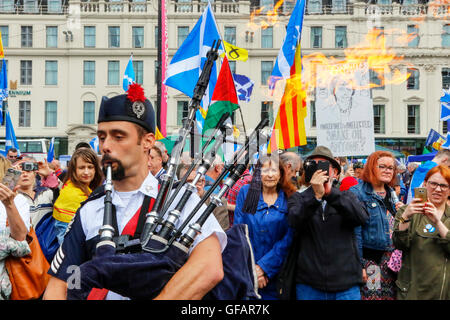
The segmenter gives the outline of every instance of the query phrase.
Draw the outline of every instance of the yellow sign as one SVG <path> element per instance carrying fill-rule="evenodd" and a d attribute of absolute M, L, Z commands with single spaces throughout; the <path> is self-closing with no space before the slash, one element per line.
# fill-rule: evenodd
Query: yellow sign
<path fill-rule="evenodd" d="M 223 41 L 223 42 L 227 56 L 229 60 L 236 60 L 247 61 L 248 57 L 248 51 L 245 49 L 237 47 L 225 41 Z"/>

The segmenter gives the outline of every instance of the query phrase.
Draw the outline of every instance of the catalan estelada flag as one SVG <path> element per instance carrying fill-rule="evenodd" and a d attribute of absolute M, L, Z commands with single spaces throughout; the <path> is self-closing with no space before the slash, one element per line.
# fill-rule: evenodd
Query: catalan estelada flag
<path fill-rule="evenodd" d="M 4 52 L 2 42 L 2 36 L 0 31 L 0 59 L 3 59 L 4 57 Z"/>
<path fill-rule="evenodd" d="M 291 77 L 286 80 L 285 90 L 278 111 L 273 127 L 272 133 L 268 148 L 269 153 L 279 149 L 283 150 L 297 146 L 306 145 L 307 141 L 306 141 L 305 118 L 307 114 L 306 103 L 306 92 L 302 86 L 301 77 L 301 55 L 300 44 L 298 44 L 295 56 L 294 62 L 291 68 Z"/>
<path fill-rule="evenodd" d="M 268 154 L 278 149 L 286 149 L 306 144 L 306 136 L 304 120 L 306 116 L 306 92 L 302 86 L 301 77 L 302 66 L 301 61 L 301 47 L 300 45 L 303 20 L 306 4 L 306 0 L 297 0 L 296 4 L 293 10 L 286 29 L 287 30 L 286 37 L 282 46 L 279 51 L 277 59 L 269 81 L 269 88 L 273 90 L 277 81 L 281 79 L 286 79 L 284 92 L 274 124 L 270 141 L 268 145 Z"/>

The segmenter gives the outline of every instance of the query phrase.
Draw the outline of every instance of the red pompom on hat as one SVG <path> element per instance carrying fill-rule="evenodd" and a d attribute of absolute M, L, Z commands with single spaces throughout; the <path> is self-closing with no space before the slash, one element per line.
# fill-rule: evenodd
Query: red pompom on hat
<path fill-rule="evenodd" d="M 144 94 L 144 90 L 139 84 L 135 83 L 131 84 L 130 84 L 128 89 L 127 92 L 127 97 L 131 102 L 142 101 L 140 102 L 145 102 L 146 98 Z"/>
<path fill-rule="evenodd" d="M 358 184 L 358 182 L 354 177 L 348 176 L 350 177 L 345 177 L 341 182 L 341 184 L 339 188 L 340 191 L 348 190 L 351 187 Z"/>

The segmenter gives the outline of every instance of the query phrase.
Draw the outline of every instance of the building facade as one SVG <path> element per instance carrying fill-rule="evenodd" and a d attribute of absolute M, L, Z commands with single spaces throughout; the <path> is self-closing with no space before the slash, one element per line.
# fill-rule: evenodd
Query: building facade
<path fill-rule="evenodd" d="M 56 138 L 56 154 L 71 154 L 79 141 L 88 141 L 95 136 L 98 109 L 103 96 L 109 97 L 123 93 L 122 78 L 131 53 L 137 82 L 142 84 L 147 97 L 156 105 L 157 19 L 158 1 L 95 1 L 81 2 L 69 0 L 0 0 L 0 27 L 7 64 L 10 94 L 7 103 L 17 137 Z M 302 51 L 304 55 L 320 52 L 327 56 L 343 60 L 345 48 L 359 44 L 371 28 L 384 28 L 387 46 L 404 58 L 395 68 L 412 74 L 406 82 L 372 89 L 374 109 L 375 135 L 377 143 L 409 154 L 420 153 L 430 127 L 445 135 L 448 127 L 439 119 L 441 90 L 450 86 L 450 36 L 449 5 L 437 5 L 404 0 L 402 4 L 378 0 L 379 4 L 361 3 L 350 3 L 343 0 L 308 0 L 302 35 Z M 243 118 L 248 135 L 262 117 L 269 117 L 272 123 L 279 105 L 279 95 L 270 95 L 267 82 L 285 35 L 285 30 L 294 1 L 287 1 L 278 8 L 276 17 L 266 14 L 276 3 L 272 0 L 233 2 L 214 1 L 212 5 L 220 32 L 225 40 L 249 51 L 248 61 L 231 62 L 232 71 L 250 77 L 255 83 L 250 102 L 241 102 L 241 112 L 234 115 L 235 125 L 243 132 Z M 196 23 L 206 4 L 202 1 L 167 1 L 169 61 Z M 187 112 L 188 97 L 174 89 L 168 88 L 167 132 L 176 133 Z M 314 98 L 313 91 L 308 98 L 308 115 L 305 121 L 309 145 L 300 149 L 305 153 L 314 146 L 316 132 Z M 418 35 L 408 42 L 398 43 L 396 35 L 402 33 Z"/>

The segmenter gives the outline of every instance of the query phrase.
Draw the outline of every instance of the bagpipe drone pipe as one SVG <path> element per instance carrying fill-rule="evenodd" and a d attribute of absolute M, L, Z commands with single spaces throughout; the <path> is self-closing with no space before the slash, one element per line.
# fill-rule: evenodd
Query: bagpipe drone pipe
<path fill-rule="evenodd" d="M 205 174 L 212 162 L 224 136 L 223 123 L 226 116 L 221 119 L 209 140 L 202 149 L 202 154 L 214 138 L 214 143 L 204 157 L 196 155 L 193 162 L 174 191 L 172 188 L 175 174 L 190 126 L 194 124 L 194 117 L 206 88 L 211 70 L 212 63 L 217 57 L 218 46 L 213 47 L 207 54 L 208 59 L 199 78 L 190 107 L 188 120 L 180 130 L 180 135 L 174 147 L 167 174 L 163 176 L 160 188 L 152 209 L 147 215 L 140 238 L 127 241 L 118 245 L 116 230 L 112 227 L 113 223 L 111 196 L 111 165 L 107 164 L 107 176 L 105 188 L 105 205 L 103 226 L 100 230 L 100 238 L 94 257 L 80 266 L 80 286 L 72 287 L 67 290 L 67 299 L 86 299 L 93 288 L 106 289 L 132 299 L 152 299 L 157 296 L 172 277 L 184 264 L 189 257 L 189 252 L 196 237 L 201 231 L 203 225 L 217 206 L 222 205 L 220 200 L 242 175 L 250 160 L 260 147 L 258 142 L 265 143 L 268 139 L 260 134 L 261 129 L 267 125 L 268 119 L 263 119 L 247 139 L 245 145 L 235 153 L 232 160 L 226 164 L 220 176 L 198 202 L 185 220 L 179 221 L 180 215 L 188 200 L 195 191 L 195 183 Z M 227 244 L 222 253 L 224 277 L 204 298 L 208 299 L 235 300 L 258 298 L 255 265 L 246 225 L 235 225 L 226 231 Z M 188 177 L 198 162 L 203 162 L 198 168 L 193 182 L 186 183 Z M 223 185 L 218 194 L 212 197 L 212 193 L 225 178 Z M 205 204 L 208 199 L 212 199 L 207 207 Z M 172 211 L 168 207 L 175 202 Z M 169 215 L 163 220 L 166 211 Z"/>

